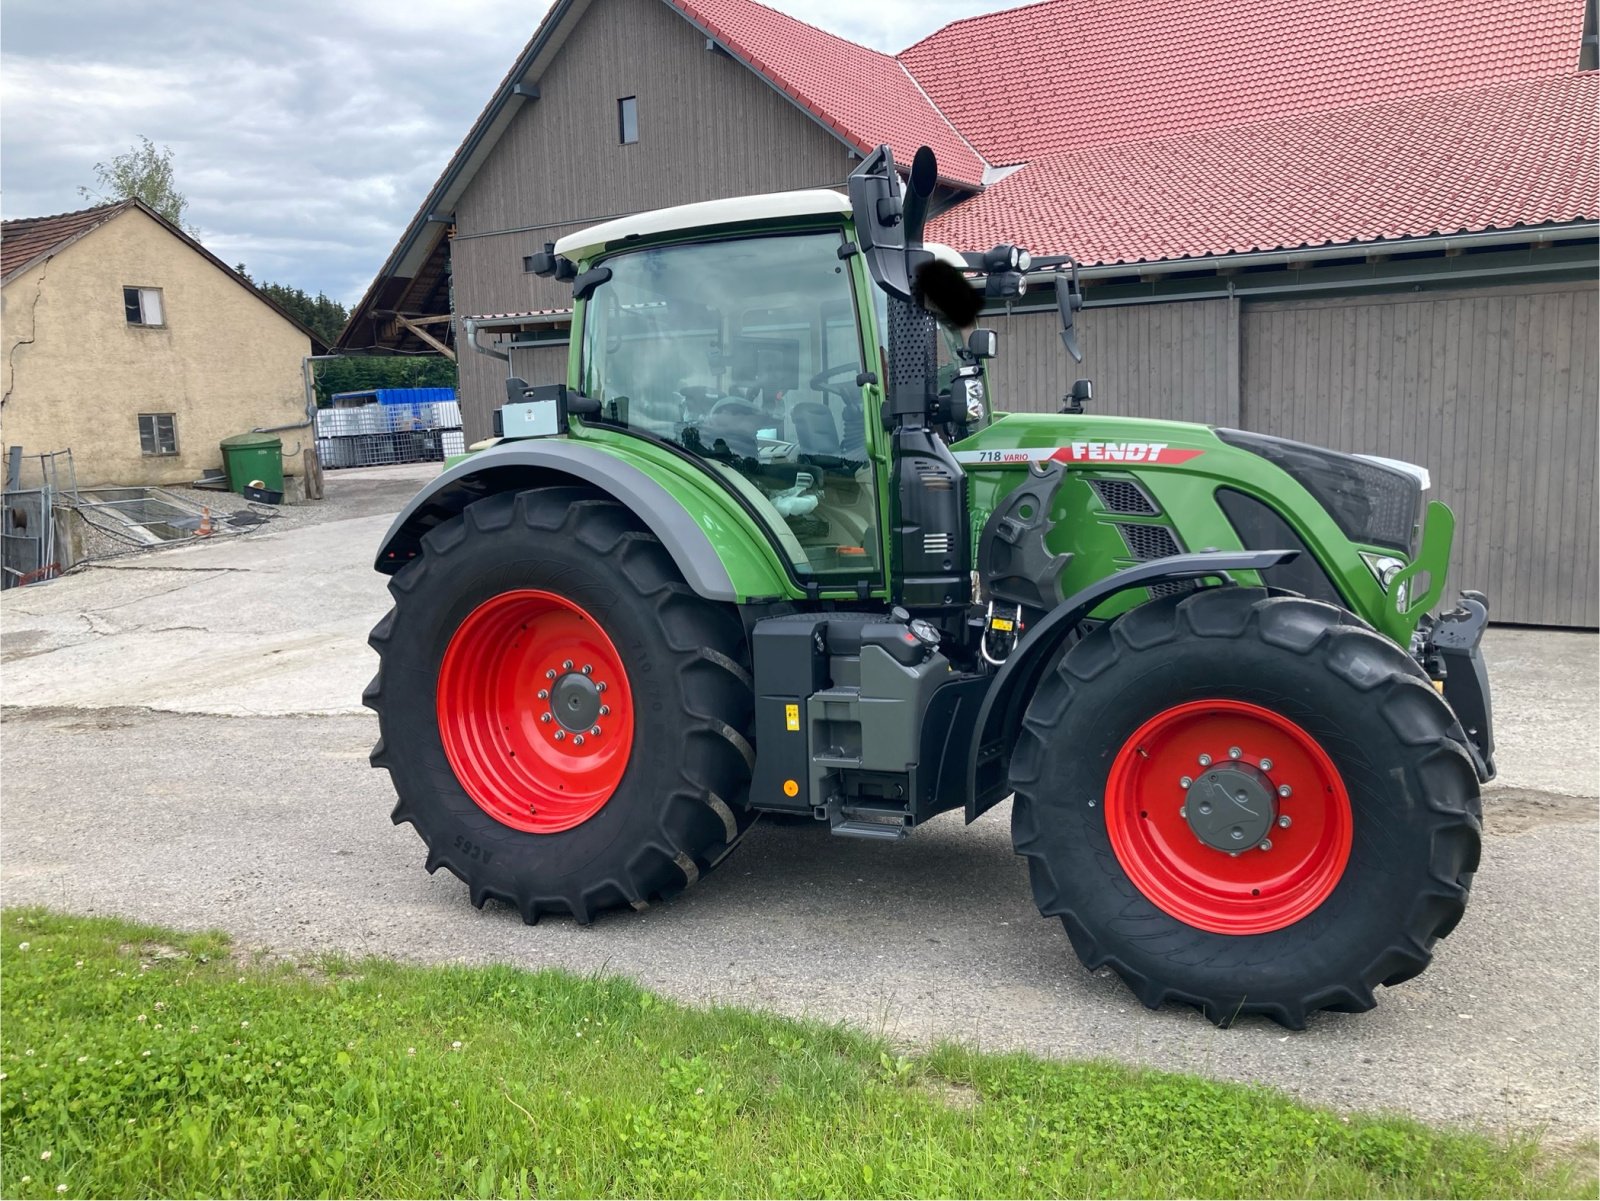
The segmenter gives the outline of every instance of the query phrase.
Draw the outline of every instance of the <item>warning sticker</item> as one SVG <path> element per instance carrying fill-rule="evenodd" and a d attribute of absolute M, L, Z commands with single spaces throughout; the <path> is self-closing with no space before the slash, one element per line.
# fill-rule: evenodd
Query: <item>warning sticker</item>
<path fill-rule="evenodd" d="M 785 704 L 785 711 L 786 731 L 795 732 L 800 731 L 799 708 L 798 704 Z"/>

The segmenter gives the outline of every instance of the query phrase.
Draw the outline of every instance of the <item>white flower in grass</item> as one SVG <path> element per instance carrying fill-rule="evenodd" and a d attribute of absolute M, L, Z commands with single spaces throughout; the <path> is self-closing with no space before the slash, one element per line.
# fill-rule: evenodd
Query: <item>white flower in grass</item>
<path fill-rule="evenodd" d="M 462 1048 L 463 1044 L 461 1040 L 456 1040 L 452 1042 L 452 1050 L 458 1050 Z"/>
<path fill-rule="evenodd" d="M 152 1051 L 150 1050 L 146 1050 L 141 1053 L 141 1057 L 146 1058 L 151 1057 Z"/>
<path fill-rule="evenodd" d="M 247 1020 L 242 1020 L 240 1024 L 241 1028 L 248 1028 L 251 1023 Z"/>
<path fill-rule="evenodd" d="M 43 1161 L 48 1161 L 52 1158 L 53 1152 L 47 1149 L 41 1152 L 39 1158 Z"/>
<path fill-rule="evenodd" d="M 85 1055 L 77 1057 L 76 1063 L 81 1064 L 87 1062 L 89 1057 Z"/>
<path fill-rule="evenodd" d="M 158 1011 L 161 1011 L 165 1009 L 165 1003 L 161 1001 L 154 1002 L 153 1008 Z"/>
<path fill-rule="evenodd" d="M 79 960 L 75 962 L 75 968 L 84 968 L 84 961 Z"/>
<path fill-rule="evenodd" d="M 22 1184 L 27 1184 L 31 1182 L 31 1175 L 24 1175 L 19 1182 Z"/>
<path fill-rule="evenodd" d="M 27 951 L 31 944 L 27 941 L 23 941 L 18 944 L 17 949 L 20 951 Z"/>
<path fill-rule="evenodd" d="M 142 1023 L 148 1020 L 147 1014 L 141 1013 L 137 1015 L 135 1021 Z"/>
<path fill-rule="evenodd" d="M 8 1078 L 8 1073 L 0 1072 L 0 1082 Z"/>
<path fill-rule="evenodd" d="M 416 1048 L 413 1046 L 407 1048 L 407 1056 L 415 1056 L 417 1052 Z"/>
<path fill-rule="evenodd" d="M 189 1028 L 190 1032 L 198 1032 L 199 1028 L 197 1024 L 192 1024 Z"/>
<path fill-rule="evenodd" d="M 59 1194 L 63 1194 L 68 1191 L 68 1187 L 66 1183 L 62 1183 L 57 1185 L 56 1192 Z"/>

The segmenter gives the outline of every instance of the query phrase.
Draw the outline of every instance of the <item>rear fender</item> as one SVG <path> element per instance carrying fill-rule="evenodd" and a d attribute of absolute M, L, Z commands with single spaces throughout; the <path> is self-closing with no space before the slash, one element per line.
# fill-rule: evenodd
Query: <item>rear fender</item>
<path fill-rule="evenodd" d="M 1168 582 L 1216 577 L 1228 582 L 1228 571 L 1262 571 L 1295 558 L 1299 550 L 1259 550 L 1191 553 L 1156 559 L 1108 576 L 1074 594 L 1026 632 L 993 679 L 975 722 L 968 755 L 967 821 L 971 821 L 1003 798 L 1006 791 L 986 782 L 985 797 L 979 798 L 980 755 L 987 749 L 989 762 L 1007 763 L 1027 705 L 1043 675 L 1072 631 L 1110 596 L 1130 589 Z"/>
<path fill-rule="evenodd" d="M 543 486 L 581 484 L 610 496 L 631 511 L 660 540 L 691 588 L 708 600 L 737 602 L 748 596 L 786 591 L 781 575 L 763 567 L 764 548 L 752 545 L 748 554 L 735 555 L 739 578 L 731 576 L 728 563 L 701 524 L 677 497 L 643 469 L 615 454 L 567 439 L 532 439 L 501 443 L 474 454 L 438 476 L 406 505 L 386 534 L 374 565 L 379 572 L 393 575 L 421 551 L 422 538 L 432 528 L 459 515 L 470 503 L 492 494 Z M 720 535 L 726 543 L 729 531 L 719 525 Z"/>

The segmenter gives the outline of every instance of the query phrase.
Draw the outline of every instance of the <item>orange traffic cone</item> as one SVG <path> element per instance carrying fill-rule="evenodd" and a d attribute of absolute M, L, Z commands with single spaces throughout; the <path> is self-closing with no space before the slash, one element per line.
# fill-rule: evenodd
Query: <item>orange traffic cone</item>
<path fill-rule="evenodd" d="M 202 520 L 196 531 L 196 536 L 203 537 L 211 536 L 214 532 L 214 525 L 209 511 L 209 507 L 203 507 L 203 513 Z"/>

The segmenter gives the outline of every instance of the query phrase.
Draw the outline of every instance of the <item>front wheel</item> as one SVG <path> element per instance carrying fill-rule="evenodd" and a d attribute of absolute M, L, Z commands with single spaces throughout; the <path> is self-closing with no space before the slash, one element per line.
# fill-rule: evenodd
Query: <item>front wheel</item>
<path fill-rule="evenodd" d="M 1298 1029 L 1315 1009 L 1369 1010 L 1375 985 L 1400 983 L 1426 968 L 1435 943 L 1459 922 L 1479 855 L 1478 784 L 1458 722 L 1405 651 L 1333 605 L 1230 586 L 1154 601 L 1099 629 L 1072 648 L 1031 700 L 1012 764 L 1014 845 L 1026 859 L 1040 912 L 1061 917 L 1076 952 L 1088 968 L 1113 967 L 1148 1007 L 1172 1000 L 1195 1004 L 1220 1026 L 1253 1012 Z"/>

